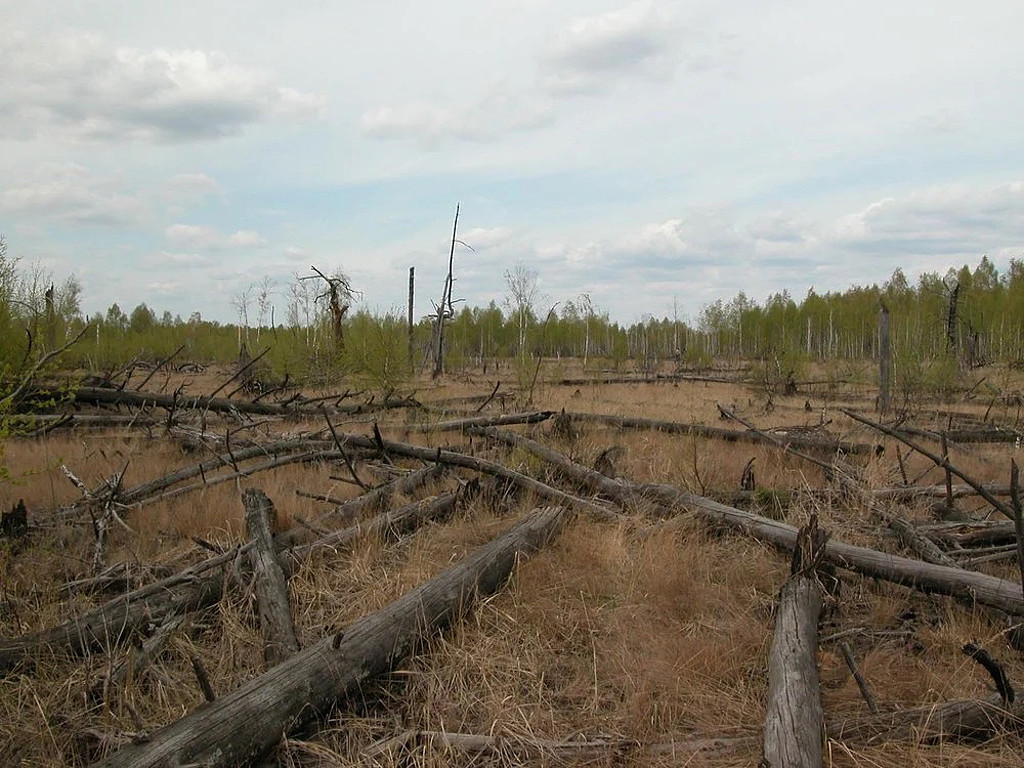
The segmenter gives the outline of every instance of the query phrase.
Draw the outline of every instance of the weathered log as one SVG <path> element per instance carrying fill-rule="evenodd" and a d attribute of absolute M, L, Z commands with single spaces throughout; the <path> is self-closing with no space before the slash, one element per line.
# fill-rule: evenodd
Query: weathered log
<path fill-rule="evenodd" d="M 997 694 L 980 699 L 970 699 L 946 702 L 887 713 L 829 720 L 827 724 L 828 737 L 849 744 L 863 743 L 874 744 L 908 739 L 925 743 L 936 743 L 944 740 L 957 741 L 968 739 L 983 739 L 1024 728 L 1024 699 L 1018 699 L 1011 705 L 1007 706 Z"/>
<path fill-rule="evenodd" d="M 115 598 L 82 615 L 55 627 L 9 639 L 0 638 L 0 675 L 45 653 L 68 654 L 78 656 L 118 644 L 131 634 L 139 631 L 154 618 L 190 612 L 214 605 L 222 598 L 225 579 L 219 569 L 250 550 L 254 544 L 250 542 L 223 554 L 216 556 L 167 578 Z M 285 533 L 296 533 L 293 537 L 279 536 L 277 544 L 290 546 L 308 537 L 310 532 L 300 527 Z M 278 558 L 283 568 L 291 568 L 295 559 L 284 552 Z M 348 539 L 340 538 L 329 543 L 336 547 Z M 315 547 L 307 546 L 307 552 Z"/>
<path fill-rule="evenodd" d="M 189 765 L 220 766 L 237 764 L 268 751 L 285 735 L 327 710 L 366 681 L 394 667 L 430 635 L 457 620 L 479 596 L 491 595 L 504 585 L 520 556 L 544 546 L 561 525 L 564 515 L 560 508 L 545 508 L 534 513 L 463 560 L 391 604 L 311 646 L 234 691 L 196 709 L 192 713 L 152 734 L 148 741 L 123 748 L 98 765 L 110 767 L 181 766 Z"/>
<path fill-rule="evenodd" d="M 424 522 L 445 517 L 454 510 L 460 499 L 460 493 L 451 492 L 405 506 L 392 512 L 385 512 L 365 522 L 356 524 L 339 531 L 325 535 L 309 543 L 297 545 L 280 553 L 279 558 L 283 563 L 285 557 L 296 563 L 318 549 L 337 549 L 348 545 L 360 537 L 370 535 L 385 536 L 399 536 L 413 529 Z"/>
<path fill-rule="evenodd" d="M 384 509 L 395 495 L 408 494 L 440 476 L 446 470 L 442 465 L 432 464 L 431 466 L 410 472 L 375 488 L 339 505 L 334 509 L 314 517 L 310 523 L 312 527 L 324 526 L 332 519 L 346 521 L 373 511 Z M 286 548 L 310 541 L 312 537 L 308 529 L 302 526 L 296 526 L 276 537 L 279 548 Z"/>
<path fill-rule="evenodd" d="M 255 577 L 255 587 L 262 630 L 265 641 L 264 656 L 267 667 L 272 667 L 298 651 L 299 645 L 292 622 L 287 583 L 284 572 L 278 562 L 273 540 L 272 527 L 276 518 L 276 512 L 270 499 L 260 489 L 246 489 L 243 493 L 247 533 L 253 540 L 254 545 L 248 552 L 249 561 Z"/>
<path fill-rule="evenodd" d="M 685 434 L 728 441 L 739 441 L 753 443 L 775 442 L 782 445 L 797 448 L 813 449 L 830 453 L 841 452 L 848 454 L 864 454 L 877 452 L 878 447 L 870 444 L 811 437 L 799 433 L 766 431 L 770 437 L 766 437 L 753 430 L 739 431 L 705 425 L 656 420 L 636 417 L 623 417 L 589 413 L 572 412 L 565 414 L 574 421 L 599 423 L 622 429 L 648 429 L 677 434 Z"/>
<path fill-rule="evenodd" d="M 883 518 L 905 546 L 927 562 L 950 567 L 959 567 L 958 563 L 950 556 L 944 552 L 930 539 L 906 519 L 895 513 L 884 509 L 878 504 L 872 504 L 871 508 L 873 512 Z"/>
<path fill-rule="evenodd" d="M 923 591 L 954 596 L 999 609 L 1015 615 L 1024 615 L 1024 595 L 1020 586 L 1012 582 L 985 574 L 923 562 L 833 540 L 827 543 L 826 560 L 830 563 L 867 576 L 897 583 Z M 793 549 L 797 532 L 794 527 L 664 485 L 649 484 L 637 487 L 638 492 L 669 505 L 677 505 L 691 509 L 709 522 L 733 528 L 760 540 L 788 549 Z"/>
<path fill-rule="evenodd" d="M 112 692 L 116 689 L 124 686 L 131 681 L 137 681 L 147 666 L 151 665 L 186 618 L 182 615 L 169 615 L 164 617 L 158 628 L 137 647 L 113 663 L 108 674 L 91 687 L 89 693 L 91 699 L 95 701 L 110 701 Z"/>
<path fill-rule="evenodd" d="M 687 508 L 715 526 L 725 526 L 784 549 L 793 550 L 797 537 L 797 529 L 792 526 L 663 484 L 643 484 L 610 479 L 599 473 L 573 462 L 563 455 L 531 440 L 510 433 L 487 429 L 480 433 L 522 446 L 551 463 L 568 477 L 623 504 L 643 497 L 672 509 Z M 1020 585 L 985 574 L 923 562 L 832 540 L 827 543 L 825 556 L 828 563 L 869 576 L 930 592 L 950 595 L 973 601 L 1017 615 L 1024 615 L 1024 594 Z"/>
<path fill-rule="evenodd" d="M 74 391 L 75 402 L 80 404 L 125 405 L 140 407 L 157 407 L 169 410 L 196 409 L 206 411 L 288 416 L 317 414 L 319 410 L 304 408 L 301 402 L 286 405 L 253 401 L 235 400 L 224 397 L 190 396 L 122 390 L 98 387 L 81 387 Z M 387 409 L 417 407 L 419 402 L 410 398 L 398 398 L 345 406 L 337 405 L 328 407 L 328 411 L 333 414 L 368 413 Z"/>
<path fill-rule="evenodd" d="M 393 456 L 399 456 L 464 468 L 506 480 L 546 501 L 582 510 L 599 520 L 617 522 L 621 519 L 612 509 L 598 502 L 579 498 L 494 462 L 454 451 L 420 446 L 383 439 L 384 450 Z M 344 435 L 346 444 L 373 450 L 377 444 L 372 438 L 356 435 Z M 470 427 L 467 432 L 489 428 Z"/>
<path fill-rule="evenodd" d="M 840 409 L 849 417 L 899 440 L 930 460 L 938 466 L 955 475 L 969 485 L 984 499 L 996 509 L 1013 521 L 1014 517 L 1012 506 L 1001 501 L 988 491 L 986 487 L 949 462 L 948 458 L 936 455 L 902 435 L 892 428 L 885 425 L 874 422 L 859 415 L 849 409 Z"/>
<path fill-rule="evenodd" d="M 219 575 L 209 576 L 211 570 L 229 564 L 238 554 L 237 548 L 164 579 L 118 597 L 91 611 L 55 627 L 9 639 L 0 639 L 0 674 L 51 653 L 83 655 L 92 650 L 114 645 L 146 625 L 152 618 L 180 614 L 216 603 L 222 595 L 224 579 Z"/>
<path fill-rule="evenodd" d="M 926 523 L 916 526 L 921 533 L 934 540 L 939 541 L 947 545 L 966 548 L 988 545 L 994 545 L 1011 543 L 1016 541 L 1015 522 L 1006 520 L 978 520 L 980 521 Z"/>
<path fill-rule="evenodd" d="M 820 699 L 819 676 L 816 661 L 818 623 L 823 603 L 823 597 L 816 570 L 827 537 L 817 528 L 817 518 L 813 514 L 808 525 L 800 530 L 791 568 L 792 574 L 781 590 L 776 613 L 775 630 L 769 656 L 769 688 L 764 730 L 764 765 L 780 768 L 820 766 L 822 762 L 823 711 Z"/>
<path fill-rule="evenodd" d="M 470 427 L 504 426 L 539 423 L 550 418 L 556 413 L 552 411 L 532 411 L 523 413 L 505 414 L 494 416 L 480 416 L 446 421 L 433 424 L 427 423 L 406 426 L 406 431 L 410 433 L 421 433 L 455 431 L 460 431 Z"/>

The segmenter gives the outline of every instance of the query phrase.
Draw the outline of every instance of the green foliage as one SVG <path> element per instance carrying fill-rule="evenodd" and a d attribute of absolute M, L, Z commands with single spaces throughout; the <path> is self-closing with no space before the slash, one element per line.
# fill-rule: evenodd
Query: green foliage
<path fill-rule="evenodd" d="M 393 391 L 409 379 L 410 372 L 407 353 L 408 339 L 408 328 L 406 322 L 397 316 L 389 315 L 377 318 L 365 312 L 360 312 L 350 320 L 346 331 L 348 339 L 346 343 L 344 358 L 346 370 L 368 380 L 370 384 L 383 392 Z"/>

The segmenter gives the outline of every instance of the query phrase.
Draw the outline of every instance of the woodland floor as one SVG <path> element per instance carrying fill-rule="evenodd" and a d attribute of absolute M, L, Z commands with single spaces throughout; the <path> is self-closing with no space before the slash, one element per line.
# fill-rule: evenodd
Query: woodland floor
<path fill-rule="evenodd" d="M 371 745 L 413 730 L 551 741 L 630 740 L 638 748 L 597 757 L 541 756 L 530 765 L 756 765 L 760 758 L 774 605 L 789 572 L 789 554 L 735 533 L 711 530 L 694 518 L 669 525 L 651 508 L 629 508 L 620 522 L 599 522 L 578 514 L 551 545 L 522 562 L 509 585 L 359 698 L 342 703 L 313 731 L 288 737 L 268 760 L 281 766 L 519 765 L 515 751 L 474 754 L 434 743 L 381 752 Z M 0 679 L 0 766 L 89 765 L 126 734 L 152 731 L 194 710 L 203 700 L 191 660 L 199 658 L 216 693 L 227 692 L 263 672 L 263 644 L 251 594 L 230 592 L 216 609 L 189 615 L 153 668 L 94 704 L 86 694 L 123 650 L 76 659 L 54 654 Z M 0 510 L 23 498 L 33 526 L 26 544 L 0 543 L 0 638 L 47 628 L 110 598 L 110 594 L 65 594 L 61 585 L 92 573 L 94 541 L 88 520 L 62 518 L 57 512 L 81 496 L 60 470 L 63 464 L 90 488 L 123 469 L 126 488 L 211 457 L 154 427 L 54 431 L 43 438 L 7 440 L 4 457 L 17 483 L 0 486 Z M 863 714 L 866 705 L 832 635 L 846 640 L 883 711 L 988 695 L 992 681 L 960 648 L 972 640 L 1004 664 L 1011 681 L 1024 683 L 1024 655 L 1010 646 L 1007 619 L 983 607 L 842 572 L 842 591 L 823 616 L 818 660 L 826 715 Z M 707 381 L 559 385 L 556 379 L 584 375 L 576 365 L 544 365 L 533 391 L 490 401 L 477 416 L 542 408 L 743 428 L 719 418 L 719 403 L 763 429 L 787 427 L 886 446 L 882 454 L 850 456 L 869 488 L 900 485 L 899 444 L 854 422 L 837 410 L 846 405 L 877 419 L 873 391 L 862 385 L 809 383 L 790 396 L 775 395 L 769 413 L 763 386 Z M 295 628 L 303 646 L 392 601 L 484 543 L 542 502 L 524 495 L 477 497 L 447 521 L 427 524 L 396 542 L 365 536 L 351 550 L 322 553 L 307 561 L 289 583 Z M 166 564 L 175 570 L 208 557 L 191 536 L 228 548 L 243 540 L 241 489 L 261 488 L 277 505 L 279 531 L 329 511 L 332 505 L 298 496 L 299 490 L 352 499 L 359 492 L 340 463 L 289 465 L 132 510 L 113 532 L 104 563 Z M 728 502 L 751 458 L 758 488 L 785 491 L 829 486 L 820 469 L 773 446 L 581 423 L 574 437 L 559 436 L 550 422 L 514 428 L 587 465 L 612 446 L 616 475 L 640 482 L 666 483 Z M 1024 741 L 1018 732 L 975 743 L 899 741 L 865 746 L 826 738 L 826 766 L 1021 766 Z M 369 434 L 374 418 L 386 438 L 433 446 L 465 448 L 557 485 L 548 468 L 530 454 L 452 432 L 418 434 L 409 426 L 470 414 L 480 403 L 463 403 L 442 411 L 398 410 L 332 420 L 339 433 Z M 756 512 L 800 526 L 813 510 L 835 539 L 906 554 L 864 501 L 836 496 L 764 494 Z M 915 426 L 940 430 L 969 416 L 1018 429 L 1020 376 L 995 369 L 970 374 L 998 384 L 998 394 L 982 385 L 968 395 L 898 402 Z M 1019 443 L 953 443 L 949 460 L 979 481 L 1006 484 Z M 506 369 L 408 385 L 422 403 L 490 393 L 497 375 L 513 390 L 515 374 Z M 265 441 L 324 429 L 323 419 L 306 423 L 256 417 L 244 437 Z M 219 370 L 154 378 L 147 388 L 169 392 L 182 383 L 190 395 L 212 392 L 227 376 Z M 678 755 L 652 747 L 693 739 L 751 737 L 725 749 Z M 910 454 L 903 469 L 915 485 L 943 483 L 943 473 L 919 454 Z M 934 519 L 932 503 L 888 504 L 916 523 Z M 978 565 L 979 570 L 1019 583 L 1015 560 Z M 450 489 L 473 474 L 459 469 L 415 497 Z M 972 517 L 995 516 L 980 498 L 964 498 L 957 506 Z M 359 465 L 360 475 L 370 484 L 387 478 L 371 465 Z"/>

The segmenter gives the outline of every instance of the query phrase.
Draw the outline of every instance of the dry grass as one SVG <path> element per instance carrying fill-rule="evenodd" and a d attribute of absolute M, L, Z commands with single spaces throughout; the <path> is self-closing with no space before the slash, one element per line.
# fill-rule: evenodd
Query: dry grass
<path fill-rule="evenodd" d="M 751 540 L 709 532 L 691 520 L 651 536 L 641 534 L 650 522 L 636 515 L 616 525 L 577 519 L 548 548 L 523 563 L 510 585 L 372 689 L 331 713 L 316 731 L 285 741 L 277 752 L 280 765 L 466 765 L 466 755 L 421 747 L 370 756 L 363 753 L 371 743 L 411 730 L 432 730 L 554 740 L 610 737 L 657 745 L 697 736 L 752 736 L 750 747 L 686 758 L 688 765 L 752 765 L 758 760 L 774 602 L 788 571 L 788 558 Z M 157 665 L 97 705 L 86 696 L 120 652 L 85 659 L 39 658 L 34 669 L 0 679 L 0 763 L 29 766 L 84 765 L 108 748 L 96 740 L 159 727 L 194 709 L 202 700 L 191 665 L 198 658 L 221 694 L 258 675 L 263 667 L 262 642 L 250 593 L 230 592 L 215 610 L 193 615 L 175 634 Z M 822 636 L 862 627 L 846 636 L 880 704 L 893 709 L 985 694 L 985 675 L 959 652 L 965 640 L 979 641 L 1006 663 L 1012 681 L 1024 680 L 1024 661 L 1006 645 L 1004 623 L 980 608 L 850 576 L 823 623 Z M 487 541 L 530 507 L 527 499 L 508 509 L 476 500 L 445 522 L 431 523 L 394 543 L 367 536 L 348 551 L 316 553 L 289 581 L 296 629 L 303 646 L 383 606 Z M 556 438 L 547 424 L 524 431 L 589 464 L 607 447 L 620 447 L 617 471 L 632 480 L 671 483 L 699 493 L 735 490 L 744 465 L 753 457 L 759 486 L 795 490 L 823 485 L 821 471 L 771 447 L 587 425 L 574 440 Z M 557 387 L 542 378 L 533 395 L 537 406 L 719 425 L 715 402 L 727 403 L 762 426 L 817 424 L 826 405 L 829 433 L 845 439 L 878 441 L 830 408 L 844 393 L 823 391 L 775 400 L 775 411 L 765 415 L 756 389 L 706 382 Z M 79 498 L 59 469 L 63 462 L 90 486 L 126 468 L 124 483 L 130 487 L 200 459 L 160 436 L 85 433 L 7 444 L 6 460 L 23 480 L 0 504 L 22 497 L 37 517 Z M 60 584 L 89 573 L 92 553 L 89 527 L 67 521 L 42 529 L 22 552 L 0 546 L 0 635 L 7 637 L 52 625 L 105 599 L 102 595 L 61 596 Z M 201 558 L 191 535 L 228 546 L 243 538 L 239 486 L 233 481 L 143 508 L 127 519 L 134 532 L 114 528 L 107 561 L 186 563 Z M 1019 766 L 1024 744 L 1009 736 L 981 745 L 899 743 L 860 749 L 829 741 L 827 763 L 836 766 Z M 291 465 L 241 481 L 241 487 L 259 486 L 275 501 L 281 529 L 326 511 L 329 505 L 296 496 L 296 488 L 350 499 L 359 489 L 328 476 L 347 474 L 340 466 Z M 897 551 L 864 503 L 796 497 L 764 512 L 798 525 L 814 510 L 836 538 Z M 824 707 L 835 716 L 864 713 L 861 697 L 834 643 L 824 643 L 819 654 Z M 954 448 L 953 461 L 985 482 L 1004 482 L 1013 445 Z M 857 460 L 870 487 L 898 483 L 895 445 L 887 441 L 884 455 Z M 479 376 L 420 387 L 421 400 L 487 393 L 494 382 Z M 640 766 L 678 765 L 680 758 L 641 750 L 604 762 Z M 497 452 L 506 463 L 540 477 L 548 470 L 522 451 Z M 922 483 L 942 480 L 921 456 L 909 456 L 906 471 Z M 382 417 L 384 433 L 404 439 L 406 419 L 436 418 L 400 413 Z M 423 434 L 408 439 L 427 445 L 463 445 L 460 436 Z M 475 758 L 473 764 L 521 765 L 512 751 L 497 757 Z M 260 428 L 268 435 L 322 427 L 281 423 Z M 930 509 L 923 503 L 901 511 L 913 519 L 927 519 Z M 338 428 L 366 433 L 364 418 Z M 1002 565 L 989 571 L 1013 579 L 1014 568 Z M 453 486 L 451 477 L 427 492 Z M 566 764 L 564 757 L 537 764 Z"/>

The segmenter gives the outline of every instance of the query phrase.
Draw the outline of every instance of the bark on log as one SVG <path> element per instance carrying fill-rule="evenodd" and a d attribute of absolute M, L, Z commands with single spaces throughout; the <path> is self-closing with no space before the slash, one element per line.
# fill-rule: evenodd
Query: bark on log
<path fill-rule="evenodd" d="M 917 526 L 919 531 L 930 538 L 951 545 L 967 548 L 986 545 L 1008 544 L 1016 541 L 1015 522 L 1000 520 L 996 521 L 984 520 L 986 521 L 930 523 Z"/>
<path fill-rule="evenodd" d="M 985 698 L 945 702 L 933 705 L 900 710 L 895 712 L 832 720 L 827 723 L 828 737 L 849 744 L 863 743 L 872 744 L 909 739 L 926 743 L 934 743 L 945 740 L 985 739 L 1010 731 L 1020 731 L 1024 726 L 1024 699 L 1018 699 L 1009 707 L 995 694 Z"/>
<path fill-rule="evenodd" d="M 1024 592 L 1018 584 L 981 573 L 926 563 L 831 539 L 826 546 L 826 562 L 869 576 L 930 592 L 950 595 L 973 601 L 1017 615 L 1024 615 Z M 614 480 L 573 462 L 563 455 L 520 436 L 495 430 L 479 430 L 483 433 L 522 446 L 554 465 L 567 476 L 621 503 L 627 503 L 641 496 L 669 508 L 688 508 L 713 525 L 723 525 L 778 547 L 793 550 L 798 533 L 795 527 L 662 484 L 641 484 Z"/>
<path fill-rule="evenodd" d="M 152 618 L 181 614 L 217 603 L 223 592 L 223 579 L 219 573 L 209 576 L 211 570 L 229 564 L 238 554 L 238 548 L 204 562 L 171 577 L 118 597 L 82 616 L 74 618 L 58 626 L 10 639 L 0 639 L 0 674 L 50 653 L 83 655 L 92 650 L 117 644 L 131 633 L 146 625 Z"/>
<path fill-rule="evenodd" d="M 152 393 L 96 387 L 81 387 L 74 392 L 75 402 L 80 404 L 101 405 L 126 405 L 138 407 L 157 407 L 174 411 L 193 409 L 220 412 L 234 412 L 252 414 L 290 416 L 319 414 L 319 409 L 304 408 L 302 401 L 287 405 L 254 401 L 234 400 L 224 397 L 195 396 L 184 397 L 173 394 Z M 375 403 L 370 402 L 345 406 L 338 405 L 327 407 L 328 413 L 335 414 L 368 413 L 386 409 L 416 407 L 419 402 L 410 398 L 396 398 Z"/>
<path fill-rule="evenodd" d="M 259 489 L 246 489 L 243 493 L 246 527 L 254 545 L 248 552 L 249 561 L 255 575 L 255 587 L 262 629 L 265 641 L 264 656 L 267 667 L 272 667 L 299 651 L 299 644 L 294 630 L 285 575 L 277 559 L 272 531 L 276 513 L 272 501 Z"/>
<path fill-rule="evenodd" d="M 558 507 L 539 510 L 466 558 L 385 608 L 324 639 L 216 701 L 198 707 L 192 713 L 153 734 L 147 742 L 125 747 L 97 765 L 113 768 L 120 766 L 230 766 L 268 751 L 285 734 L 310 721 L 316 714 L 325 712 L 345 695 L 355 692 L 362 683 L 386 671 L 410 654 L 424 639 L 458 619 L 476 598 L 494 593 L 507 581 L 519 557 L 545 545 L 558 529 L 565 514 Z"/>
<path fill-rule="evenodd" d="M 528 412 L 493 416 L 472 417 L 441 422 L 434 424 L 421 424 L 407 426 L 406 431 L 410 433 L 422 433 L 452 431 L 460 431 L 470 427 L 504 426 L 526 424 L 535 424 L 551 418 L 555 413 L 554 411 L 532 411 Z"/>
<path fill-rule="evenodd" d="M 51 628 L 9 639 L 0 638 L 0 675 L 47 653 L 82 656 L 92 651 L 115 646 L 133 633 L 139 631 L 155 618 L 190 612 L 214 605 L 223 597 L 224 580 L 221 567 L 230 565 L 237 556 L 247 554 L 254 544 L 250 542 L 228 552 L 200 563 L 172 576 L 115 598 L 83 615 Z M 286 552 L 278 557 L 283 568 L 291 568 L 296 558 Z M 331 535 L 331 545 L 336 547 L 348 540 L 343 532 Z M 300 541 L 309 532 L 300 528 L 302 536 L 290 537 L 289 542 Z M 315 549 L 315 543 L 306 547 L 307 552 Z M 278 544 L 286 537 L 281 534 Z M 370 524 L 356 531 L 365 530 Z"/>
<path fill-rule="evenodd" d="M 822 555 L 825 538 L 818 530 L 816 516 L 812 515 L 811 520 L 799 533 L 799 541 L 794 553 L 791 577 L 782 588 L 776 613 L 775 630 L 769 656 L 769 688 L 764 730 L 764 764 L 773 768 L 810 767 L 822 765 L 822 739 L 823 713 L 820 697 L 818 669 L 816 665 L 817 629 L 823 602 L 823 598 L 816 572 L 817 564 Z"/>
<path fill-rule="evenodd" d="M 878 446 L 870 444 L 809 437 L 804 434 L 765 431 L 767 438 L 754 431 L 739 431 L 705 425 L 656 420 L 634 417 L 622 417 L 591 413 L 567 412 L 567 416 L 574 421 L 583 421 L 604 424 L 622 429 L 650 429 L 669 433 L 694 435 L 707 438 L 754 443 L 773 442 L 787 447 L 820 450 L 830 453 L 841 452 L 848 454 L 866 454 L 878 452 Z"/>

